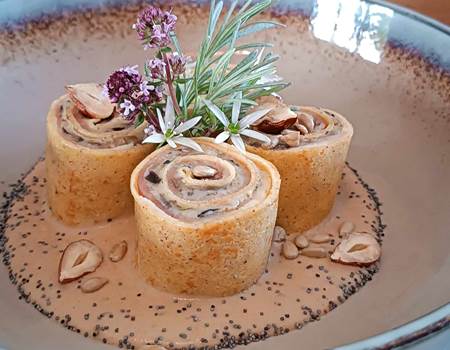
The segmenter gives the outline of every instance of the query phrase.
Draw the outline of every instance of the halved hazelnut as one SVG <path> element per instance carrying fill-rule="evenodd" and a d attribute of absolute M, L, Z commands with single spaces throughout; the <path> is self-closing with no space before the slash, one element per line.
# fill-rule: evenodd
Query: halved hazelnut
<path fill-rule="evenodd" d="M 104 259 L 101 251 L 93 242 L 86 240 L 80 240 L 71 243 L 66 247 L 62 255 L 59 266 L 59 283 L 67 283 L 77 279 L 88 273 L 94 272 Z"/>
<path fill-rule="evenodd" d="M 104 286 L 110 281 L 106 278 L 100 277 L 92 277 L 82 282 L 81 287 L 80 287 L 82 292 L 85 293 L 91 293 L 95 292 L 99 290 Z"/>
<path fill-rule="evenodd" d="M 88 117 L 96 119 L 104 119 L 110 117 L 114 110 L 114 105 L 110 102 L 109 98 L 103 95 L 103 88 L 101 85 L 93 83 L 85 83 L 83 84 L 67 85 L 66 90 L 71 99 L 82 113 Z"/>
<path fill-rule="evenodd" d="M 282 246 L 282 250 L 281 251 L 283 256 L 287 259 L 294 259 L 298 257 L 299 253 L 299 251 L 295 244 L 291 241 L 285 241 Z"/>
<path fill-rule="evenodd" d="M 275 226 L 273 233 L 273 241 L 277 243 L 280 243 L 286 241 L 286 232 L 284 228 L 280 226 Z"/>
<path fill-rule="evenodd" d="M 300 249 L 303 249 L 308 247 L 309 246 L 309 242 L 307 238 L 302 234 L 300 234 L 295 238 L 294 242 L 296 246 Z"/>
<path fill-rule="evenodd" d="M 265 134 L 270 140 L 270 142 L 266 143 L 264 143 L 260 146 L 264 149 L 274 149 L 279 143 L 279 139 L 280 135 L 277 135 Z"/>
<path fill-rule="evenodd" d="M 314 243 L 325 243 L 330 242 L 333 238 L 333 236 L 329 234 L 323 233 L 318 232 L 313 235 L 309 237 L 309 240 Z"/>
<path fill-rule="evenodd" d="M 300 145 L 301 140 L 301 136 L 299 131 L 289 130 L 283 130 L 281 136 L 280 134 L 279 140 L 281 144 L 284 144 L 290 147 L 296 147 Z"/>
<path fill-rule="evenodd" d="M 350 233 L 336 248 L 334 252 L 331 256 L 331 260 L 339 263 L 363 266 L 371 264 L 377 261 L 381 255 L 381 248 L 378 242 L 371 234 L 365 233 Z"/>
<path fill-rule="evenodd" d="M 193 167 L 192 172 L 195 178 L 199 179 L 208 178 L 214 177 L 217 173 L 218 172 L 217 169 L 214 168 L 209 166 L 203 165 L 198 165 Z"/>
<path fill-rule="evenodd" d="M 313 258 L 317 258 L 318 259 L 327 257 L 328 254 L 326 249 L 324 247 L 318 246 L 309 246 L 301 250 L 301 255 Z"/>
<path fill-rule="evenodd" d="M 126 241 L 121 241 L 113 246 L 109 254 L 109 259 L 113 262 L 118 262 L 122 260 L 126 254 L 128 249 L 128 246 Z"/>
<path fill-rule="evenodd" d="M 290 128 L 297 120 L 297 114 L 291 110 L 289 106 L 285 104 L 279 99 L 273 96 L 267 96 L 258 100 L 258 106 L 252 109 L 252 112 L 262 109 L 271 108 L 272 110 L 267 114 L 252 125 L 256 130 L 271 134 L 277 134 L 286 129 Z"/>
<path fill-rule="evenodd" d="M 307 135 L 309 132 L 307 128 L 297 120 L 294 125 L 295 128 L 303 135 Z"/>
<path fill-rule="evenodd" d="M 308 131 L 308 132 L 312 132 L 314 130 L 315 124 L 314 117 L 311 115 L 306 113 L 302 113 L 298 115 L 298 122 L 301 124 L 305 126 Z"/>

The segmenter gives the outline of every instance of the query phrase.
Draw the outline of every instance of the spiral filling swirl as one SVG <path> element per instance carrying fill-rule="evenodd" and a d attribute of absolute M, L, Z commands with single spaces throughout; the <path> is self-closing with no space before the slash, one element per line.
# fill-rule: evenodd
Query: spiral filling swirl
<path fill-rule="evenodd" d="M 292 110 L 296 112 L 299 116 L 303 114 L 311 117 L 314 121 L 314 126 L 310 133 L 302 136 L 302 141 L 305 143 L 317 140 L 325 136 L 330 136 L 339 134 L 342 132 L 343 126 L 342 120 L 334 113 L 325 109 L 313 107 L 291 106 Z"/>
<path fill-rule="evenodd" d="M 77 107 L 69 97 L 68 97 L 61 102 L 60 112 L 57 117 L 58 127 L 64 138 L 70 141 L 83 146 L 91 148 L 106 149 L 119 147 L 124 148 L 133 146 L 139 144 L 144 137 L 144 131 L 145 125 L 143 124 L 137 128 L 131 123 L 123 118 L 117 113 L 113 113 L 110 117 L 103 119 L 98 119 L 85 116 Z"/>
<path fill-rule="evenodd" d="M 199 153 L 190 149 L 182 148 L 173 149 L 167 148 L 149 161 L 140 173 L 138 183 L 140 195 L 151 201 L 167 214 L 182 221 L 190 222 L 226 214 L 238 209 L 251 207 L 256 205 L 266 198 L 271 187 L 271 179 L 268 173 L 247 157 L 236 152 L 224 151 L 223 148 L 209 142 L 200 144 L 206 153 Z"/>

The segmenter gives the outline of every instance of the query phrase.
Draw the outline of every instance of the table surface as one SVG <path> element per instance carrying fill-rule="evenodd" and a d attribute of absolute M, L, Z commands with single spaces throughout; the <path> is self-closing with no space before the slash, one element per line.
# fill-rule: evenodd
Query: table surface
<path fill-rule="evenodd" d="M 450 25 L 450 0 L 389 0 L 396 4 L 404 6 L 412 9 L 423 14 L 431 17 L 448 25 Z"/>

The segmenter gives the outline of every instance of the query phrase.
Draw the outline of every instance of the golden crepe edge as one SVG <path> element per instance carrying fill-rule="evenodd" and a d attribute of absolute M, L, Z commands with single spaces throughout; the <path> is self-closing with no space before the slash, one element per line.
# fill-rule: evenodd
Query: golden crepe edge
<path fill-rule="evenodd" d="M 271 186 L 264 201 L 250 208 L 240 209 L 219 217 L 203 218 L 200 223 L 187 223 L 174 218 L 159 208 L 150 200 L 139 194 L 138 177 L 151 157 L 155 157 L 166 149 L 163 147 L 147 157 L 136 168 L 131 177 L 131 191 L 135 200 L 135 217 L 138 232 L 136 256 L 137 268 L 147 281 L 156 287 L 170 292 L 194 295 L 222 296 L 234 294 L 247 288 L 257 281 L 265 269 L 270 250 L 277 211 L 280 180 L 278 171 L 271 163 L 253 154 L 245 155 L 249 160 L 256 163 L 258 167 L 269 174 Z M 205 143 L 224 148 L 226 152 L 238 152 L 235 148 L 227 144 L 215 145 L 212 139 L 204 138 L 194 139 L 201 145 Z"/>
<path fill-rule="evenodd" d="M 295 147 L 280 149 L 266 149 L 256 146 L 247 145 L 247 150 L 262 157 L 271 162 L 277 167 L 281 177 L 281 183 L 277 224 L 281 226 L 290 234 L 302 233 L 317 225 L 325 219 L 333 207 L 353 134 L 353 127 L 343 116 L 332 110 L 313 107 L 298 107 L 303 111 L 325 114 L 339 120 L 343 125 L 340 133 L 333 135 L 323 135 L 315 141 Z"/>
<path fill-rule="evenodd" d="M 46 165 L 48 197 L 48 204 L 52 211 L 60 220 L 69 225 L 88 224 L 115 218 L 125 212 L 132 210 L 133 201 L 129 188 L 129 180 L 134 167 L 149 153 L 155 148 L 151 145 L 137 145 L 128 147 L 97 149 L 79 145 L 65 138 L 58 127 L 57 117 L 62 105 L 63 101 L 67 99 L 67 95 L 63 95 L 52 103 L 47 118 L 47 140 L 45 161 Z"/>

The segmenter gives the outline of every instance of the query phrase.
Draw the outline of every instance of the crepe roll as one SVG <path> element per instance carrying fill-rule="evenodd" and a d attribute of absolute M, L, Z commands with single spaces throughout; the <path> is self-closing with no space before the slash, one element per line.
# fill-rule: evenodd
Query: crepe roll
<path fill-rule="evenodd" d="M 137 225 L 137 266 L 140 272 L 150 284 L 169 292 L 193 295 L 224 296 L 239 292 L 255 283 L 264 271 L 268 259 L 277 212 L 280 178 L 277 170 L 272 164 L 253 154 L 244 155 L 228 144 L 216 144 L 210 138 L 196 138 L 197 143 L 203 148 L 204 154 L 185 147 L 173 148 L 166 146 L 152 153 L 137 166 L 132 175 L 131 190 L 135 200 L 135 218 Z"/>
<path fill-rule="evenodd" d="M 274 108 L 272 114 L 259 121 L 254 128 L 267 133 L 271 140 L 270 144 L 258 144 L 249 140 L 247 150 L 260 156 L 273 163 L 277 168 L 281 177 L 281 184 L 277 224 L 283 227 L 290 234 L 301 233 L 315 226 L 325 219 L 332 209 L 335 200 L 353 133 L 352 125 L 341 115 L 333 111 L 315 107 L 287 107 L 279 99 L 271 97 L 264 99 L 258 108 L 266 108 L 269 104 Z"/>
<path fill-rule="evenodd" d="M 141 144 L 144 134 L 145 123 L 137 128 L 114 111 L 114 106 L 101 94 L 102 88 L 96 84 L 80 84 L 67 87 L 69 93 L 52 102 L 47 118 L 46 168 L 47 176 L 48 204 L 54 214 L 66 224 L 73 225 L 94 223 L 114 218 L 127 211 L 132 212 L 133 202 L 129 187 L 130 177 L 135 166 L 153 150 L 153 146 Z"/>

